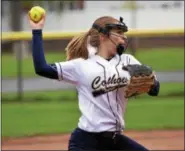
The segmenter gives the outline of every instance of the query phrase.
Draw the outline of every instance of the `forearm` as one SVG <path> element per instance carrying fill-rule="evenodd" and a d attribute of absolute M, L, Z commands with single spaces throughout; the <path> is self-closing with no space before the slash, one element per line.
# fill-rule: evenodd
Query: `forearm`
<path fill-rule="evenodd" d="M 32 30 L 32 50 L 33 62 L 36 75 L 37 74 L 41 76 L 48 77 L 46 78 L 58 79 L 58 74 L 56 68 L 54 64 L 52 65 L 48 65 L 45 59 L 43 47 L 42 34 L 42 30 Z"/>
<path fill-rule="evenodd" d="M 148 93 L 150 96 L 158 96 L 160 88 L 160 84 L 159 81 L 155 80 L 155 84 L 154 85 Z"/>

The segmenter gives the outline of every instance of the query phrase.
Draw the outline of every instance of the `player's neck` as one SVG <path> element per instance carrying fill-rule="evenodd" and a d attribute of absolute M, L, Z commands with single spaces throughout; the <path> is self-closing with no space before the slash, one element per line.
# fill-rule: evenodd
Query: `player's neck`
<path fill-rule="evenodd" d="M 107 60 L 109 60 L 115 56 L 111 56 L 110 53 L 109 55 L 107 51 L 102 50 L 98 50 L 98 52 L 96 54 Z"/>

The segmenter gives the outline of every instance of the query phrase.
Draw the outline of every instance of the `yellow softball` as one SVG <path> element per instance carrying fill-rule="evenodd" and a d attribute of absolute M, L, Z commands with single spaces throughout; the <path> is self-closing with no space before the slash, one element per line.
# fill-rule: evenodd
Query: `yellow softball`
<path fill-rule="evenodd" d="M 36 23 L 40 21 L 43 17 L 43 16 L 45 13 L 45 11 L 42 7 L 38 6 L 34 6 L 34 8 L 33 6 L 29 12 L 29 15 L 31 20 Z"/>

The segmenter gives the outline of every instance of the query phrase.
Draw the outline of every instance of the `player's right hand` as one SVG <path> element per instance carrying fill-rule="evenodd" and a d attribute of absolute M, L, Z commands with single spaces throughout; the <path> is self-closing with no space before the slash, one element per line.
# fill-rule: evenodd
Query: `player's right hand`
<path fill-rule="evenodd" d="M 38 22 L 36 23 L 31 20 L 29 15 L 28 13 L 28 18 L 30 25 L 32 29 L 32 30 L 37 29 L 43 29 L 45 22 L 45 20 L 46 16 L 44 15 L 42 19 Z"/>

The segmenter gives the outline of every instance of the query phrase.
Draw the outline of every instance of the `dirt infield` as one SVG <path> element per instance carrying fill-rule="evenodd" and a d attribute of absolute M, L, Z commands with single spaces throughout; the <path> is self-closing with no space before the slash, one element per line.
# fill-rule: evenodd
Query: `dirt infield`
<path fill-rule="evenodd" d="M 151 150 L 184 150 L 184 130 L 154 130 L 150 131 L 125 131 L 124 134 L 134 139 L 145 146 L 146 147 Z M 62 135 L 42 136 L 36 136 L 24 138 L 8 139 L 3 139 L 2 144 L 2 149 L 5 150 L 56 150 L 65 150 L 67 149 L 68 141 L 70 135 L 69 134 L 67 135 Z"/>

